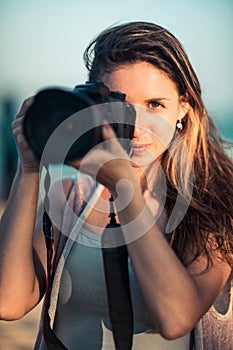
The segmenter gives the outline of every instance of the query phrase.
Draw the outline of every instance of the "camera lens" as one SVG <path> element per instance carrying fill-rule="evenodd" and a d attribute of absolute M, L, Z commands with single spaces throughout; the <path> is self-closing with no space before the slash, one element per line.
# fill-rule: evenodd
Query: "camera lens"
<path fill-rule="evenodd" d="M 82 157 L 97 144 L 103 141 L 101 129 L 101 121 L 107 120 L 111 124 L 124 148 L 129 152 L 130 148 L 130 141 L 133 136 L 135 117 L 135 111 L 133 106 L 123 101 L 124 95 L 120 93 L 117 99 L 118 93 L 112 92 L 102 83 L 89 83 L 76 86 L 74 91 L 62 89 L 46 89 L 37 93 L 32 104 L 27 111 L 24 119 L 23 130 L 25 137 L 39 162 L 46 147 L 46 157 L 49 163 L 60 163 L 64 149 L 67 150 L 64 161 L 66 162 L 77 159 Z M 52 136 L 52 141 L 48 148 L 47 146 Z M 54 132 L 56 132 L 56 137 L 53 138 Z"/>

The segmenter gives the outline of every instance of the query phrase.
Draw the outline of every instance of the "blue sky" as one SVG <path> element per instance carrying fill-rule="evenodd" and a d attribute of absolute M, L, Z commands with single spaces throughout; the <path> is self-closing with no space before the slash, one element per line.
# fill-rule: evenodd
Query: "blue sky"
<path fill-rule="evenodd" d="M 47 0 L 0 0 L 0 47 L 1 51 L 0 72 L 0 97 L 12 93 L 18 101 L 35 93 L 38 89 L 52 85 L 71 87 L 86 80 L 86 72 L 82 62 L 82 53 L 90 40 L 103 29 L 115 23 L 120 23 L 132 20 L 143 20 L 155 22 L 166 27 L 178 37 L 184 46 L 199 77 L 202 85 L 204 99 L 211 113 L 218 117 L 224 113 L 225 117 L 233 113 L 233 91 L 232 87 L 233 77 L 233 42 L 232 38 L 233 30 L 233 0 L 183 0 L 177 1 L 173 0 L 113 1 Z"/>

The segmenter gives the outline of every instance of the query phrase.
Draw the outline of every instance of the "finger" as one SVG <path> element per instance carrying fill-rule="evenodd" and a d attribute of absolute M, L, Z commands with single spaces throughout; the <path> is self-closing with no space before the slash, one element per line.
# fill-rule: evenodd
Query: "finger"
<path fill-rule="evenodd" d="M 22 128 L 23 116 L 19 117 L 16 118 L 18 119 L 14 119 L 11 125 L 12 127 L 12 129 L 21 128 Z"/>
<path fill-rule="evenodd" d="M 105 123 L 102 127 L 102 131 L 104 140 L 108 140 L 117 138 L 117 137 L 112 127 L 107 123 Z"/>
<path fill-rule="evenodd" d="M 20 146 L 23 145 L 27 147 L 28 148 L 30 148 L 29 145 L 24 136 L 23 129 L 22 125 L 23 117 L 19 117 L 19 118 L 13 121 L 12 124 L 12 132 L 18 145 Z"/>
<path fill-rule="evenodd" d="M 24 115 L 27 110 L 33 102 L 34 98 L 34 96 L 30 96 L 32 97 L 27 98 L 23 103 L 18 113 L 16 114 L 15 119 L 16 119 Z"/>
<path fill-rule="evenodd" d="M 23 146 L 29 148 L 29 146 L 27 142 L 24 137 L 24 136 L 19 128 L 15 129 L 14 128 L 13 133 L 14 137 L 18 146 L 21 147 Z"/>
<path fill-rule="evenodd" d="M 22 135 L 23 134 L 22 121 L 23 117 L 19 117 L 19 118 L 14 120 L 12 123 L 12 132 L 15 138 L 17 139 L 18 135 Z"/>

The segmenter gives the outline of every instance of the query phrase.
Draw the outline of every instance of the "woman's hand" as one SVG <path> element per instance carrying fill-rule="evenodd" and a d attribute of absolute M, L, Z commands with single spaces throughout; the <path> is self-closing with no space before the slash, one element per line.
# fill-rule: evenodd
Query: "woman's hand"
<path fill-rule="evenodd" d="M 16 116 L 12 124 L 12 128 L 13 132 L 16 142 L 18 150 L 19 158 L 19 165 L 22 172 L 25 173 L 39 172 L 39 163 L 36 159 L 23 134 L 23 121 L 24 115 L 27 110 L 32 103 L 34 98 L 35 97 L 31 97 L 27 99 L 26 99 L 22 105 L 22 106 Z"/>
<path fill-rule="evenodd" d="M 69 162 L 68 164 L 85 173 L 89 174 L 99 182 L 109 189 L 112 194 L 116 196 L 116 187 L 120 180 L 128 180 L 131 184 L 133 181 L 137 181 L 136 175 L 131 164 L 130 158 L 126 152 L 122 147 L 117 139 L 116 135 L 112 128 L 109 124 L 104 124 L 102 127 L 102 135 L 105 141 L 103 142 L 92 149 L 83 159 L 75 161 Z"/>

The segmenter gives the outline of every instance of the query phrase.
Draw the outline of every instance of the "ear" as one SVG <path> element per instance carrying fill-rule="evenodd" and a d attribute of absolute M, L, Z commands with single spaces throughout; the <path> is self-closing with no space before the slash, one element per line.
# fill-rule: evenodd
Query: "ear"
<path fill-rule="evenodd" d="M 179 113 L 178 120 L 182 120 L 187 114 L 191 107 L 187 99 L 183 95 L 180 99 Z"/>

